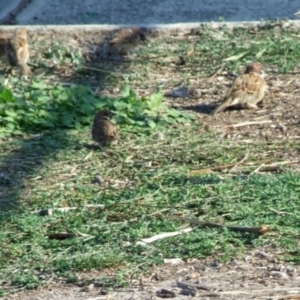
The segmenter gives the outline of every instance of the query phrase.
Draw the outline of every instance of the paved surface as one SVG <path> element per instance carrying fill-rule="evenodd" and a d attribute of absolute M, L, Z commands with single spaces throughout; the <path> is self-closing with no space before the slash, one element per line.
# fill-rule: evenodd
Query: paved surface
<path fill-rule="evenodd" d="M 133 24 L 146 25 L 186 22 L 199 22 L 218 21 L 222 20 L 229 21 L 252 21 L 282 19 L 286 18 L 291 19 L 300 19 L 293 14 L 300 10 L 300 0 L 186 0 L 104 0 L 0 0 L 0 23 L 19 4 L 19 8 L 12 17 L 11 22 L 23 25 L 54 24 L 58 25 L 69 24 L 112 24 L 129 25 Z"/>
<path fill-rule="evenodd" d="M 5 22 L 7 22 L 10 17 L 16 13 L 17 13 L 23 9 L 26 4 L 27 4 L 28 0 L 0 0 L 0 23 Z"/>

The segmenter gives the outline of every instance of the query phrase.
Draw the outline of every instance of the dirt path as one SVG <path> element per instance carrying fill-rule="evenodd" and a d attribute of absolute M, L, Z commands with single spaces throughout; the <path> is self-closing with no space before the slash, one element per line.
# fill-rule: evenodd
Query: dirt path
<path fill-rule="evenodd" d="M 173 298 L 178 300 L 189 299 L 190 296 L 199 299 L 237 299 L 241 300 L 256 299 L 272 299 L 293 300 L 300 299 L 300 278 L 299 274 L 300 268 L 284 263 L 277 259 L 279 252 L 273 249 L 256 249 L 245 253 L 242 258 L 223 265 L 218 263 L 211 257 L 205 260 L 195 260 L 188 262 L 181 262 L 175 265 L 166 264 L 153 269 L 151 276 L 132 279 L 129 287 L 117 289 L 110 292 L 103 291 L 98 285 L 83 287 L 72 285 L 53 284 L 46 288 L 40 288 L 36 290 L 26 291 L 21 291 L 13 295 L 5 297 L 4 299 L 43 300 L 54 299 L 75 300 L 80 299 L 91 300 L 110 299 L 121 300 L 158 299 L 162 298 L 160 294 L 163 289 L 167 290 Z M 197 283 L 200 288 L 193 287 L 185 288 L 192 283 Z M 78 277 L 87 278 L 89 274 L 78 273 Z M 93 271 L 93 278 L 97 272 Z M 104 276 L 100 272 L 99 277 Z"/>

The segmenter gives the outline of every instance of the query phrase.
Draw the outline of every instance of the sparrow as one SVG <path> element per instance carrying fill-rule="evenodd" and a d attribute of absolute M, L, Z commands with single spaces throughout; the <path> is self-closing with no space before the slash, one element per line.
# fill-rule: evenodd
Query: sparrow
<path fill-rule="evenodd" d="M 245 72 L 234 80 L 232 87 L 228 91 L 225 97 L 224 102 L 213 111 L 212 116 L 224 110 L 228 107 L 233 106 L 237 106 L 241 108 L 258 109 L 257 104 L 261 101 L 264 96 L 267 86 L 265 81 L 261 75 L 262 68 L 262 64 L 258 63 L 252 63 L 247 66 Z"/>
<path fill-rule="evenodd" d="M 100 144 L 101 145 L 105 146 L 117 144 L 119 139 L 120 139 L 119 133 L 117 127 L 111 121 L 112 116 L 113 118 L 113 114 L 111 111 L 107 110 L 103 110 L 101 111 L 100 111 L 95 115 L 92 128 L 92 132 L 91 132 L 93 140 Z"/>
<path fill-rule="evenodd" d="M 127 28 L 122 30 L 117 33 L 109 43 L 110 47 L 118 54 L 122 55 L 127 54 L 138 45 L 138 43 L 142 41 L 146 41 L 146 36 L 144 32 L 139 28 L 135 27 L 130 27 L 132 28 Z"/>
<path fill-rule="evenodd" d="M 5 35 L 1 36 L 0 37 L 0 56 L 5 56 L 6 52 L 6 48 L 9 41 L 9 37 Z"/>
<path fill-rule="evenodd" d="M 16 29 L 12 37 L 9 41 L 6 46 L 6 56 L 7 60 L 12 67 L 18 66 L 20 71 L 21 76 L 28 76 L 32 74 L 31 70 L 27 64 L 30 55 L 29 50 L 27 39 L 27 30 L 24 28 L 19 28 L 17 29 Z"/>

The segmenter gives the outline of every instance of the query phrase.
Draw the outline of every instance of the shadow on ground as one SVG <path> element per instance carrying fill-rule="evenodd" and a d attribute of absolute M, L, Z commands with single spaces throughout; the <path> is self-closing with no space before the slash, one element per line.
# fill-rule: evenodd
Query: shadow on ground
<path fill-rule="evenodd" d="M 131 72 L 131 64 L 134 58 L 115 56 L 108 53 L 107 42 L 111 37 L 112 32 L 96 33 L 93 37 L 85 33 L 79 34 L 73 33 L 72 42 L 67 35 L 62 35 L 58 32 L 42 32 L 44 33 L 29 32 L 32 52 L 30 65 L 35 75 L 28 83 L 22 83 L 24 90 L 28 90 L 26 84 L 32 87 L 27 96 L 21 92 L 16 71 L 13 72 L 14 76 L 8 79 L 4 73 L 2 81 L 8 80 L 7 86 L 18 101 L 22 101 L 28 112 L 35 109 L 34 96 L 37 100 L 45 97 L 45 104 L 43 113 L 36 111 L 39 117 L 32 132 L 26 121 L 26 117 L 20 119 L 20 130 L 28 130 L 29 135 L 24 138 L 16 136 L 12 138 L 5 138 L 0 145 L 0 208 L 2 212 L 0 219 L 3 221 L 12 214 L 21 212 L 27 209 L 27 203 L 23 201 L 24 195 L 28 199 L 31 187 L 38 184 L 39 180 L 43 179 L 44 174 L 40 170 L 47 168 L 47 161 L 53 160 L 60 151 L 67 149 L 80 149 L 84 144 L 82 140 L 89 140 L 90 132 L 74 135 L 71 141 L 67 130 L 78 129 L 78 124 L 90 129 L 96 112 L 95 103 L 101 100 L 101 96 L 106 97 L 107 87 L 118 86 L 113 75 L 116 71 L 119 75 L 120 69 L 126 70 L 126 74 Z M 32 82 L 41 80 L 53 86 L 60 84 L 70 90 L 69 94 L 59 95 L 59 90 L 54 93 L 51 89 L 43 93 L 38 89 L 33 88 Z M 45 122 L 54 123 L 45 132 L 39 133 L 38 127 L 45 128 Z M 4 57 L 2 61 L 3 67 L 7 67 Z M 55 127 L 57 123 L 62 124 L 61 128 Z M 71 44 L 76 39 L 78 44 Z M 82 52 L 79 46 L 85 48 Z M 82 90 L 80 86 L 88 87 Z"/>

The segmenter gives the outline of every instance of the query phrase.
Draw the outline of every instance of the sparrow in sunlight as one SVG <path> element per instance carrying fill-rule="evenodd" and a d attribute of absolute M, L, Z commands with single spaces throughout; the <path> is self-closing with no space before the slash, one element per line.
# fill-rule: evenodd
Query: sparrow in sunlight
<path fill-rule="evenodd" d="M 117 144 L 119 139 L 120 139 L 119 133 L 117 127 L 111 121 L 112 116 L 113 118 L 113 114 L 111 111 L 107 110 L 102 110 L 97 113 L 94 119 L 93 125 L 92 128 L 92 136 L 93 140 L 100 144 L 104 146 Z"/>
<path fill-rule="evenodd" d="M 7 44 L 6 49 L 6 56 L 7 60 L 12 67 L 18 66 L 20 71 L 21 76 L 28 76 L 32 74 L 31 70 L 27 64 L 30 55 L 29 50 L 27 39 L 27 30 L 24 28 L 19 28 L 17 29 L 16 29 L 12 37 Z"/>
<path fill-rule="evenodd" d="M 224 110 L 228 107 L 232 106 L 236 106 L 241 108 L 258 109 L 257 104 L 261 101 L 264 96 L 267 86 L 265 81 L 261 75 L 262 69 L 262 64 L 258 63 L 252 63 L 247 66 L 245 72 L 234 80 L 232 87 L 228 91 L 226 95 L 223 103 L 215 109 L 212 113 L 214 115 Z"/>
<path fill-rule="evenodd" d="M 146 41 L 146 37 L 144 32 L 139 28 L 135 27 L 130 27 L 132 28 L 127 28 L 120 31 L 119 31 L 109 43 L 111 48 L 118 54 L 122 55 L 127 54 L 132 50 L 142 41 Z"/>

